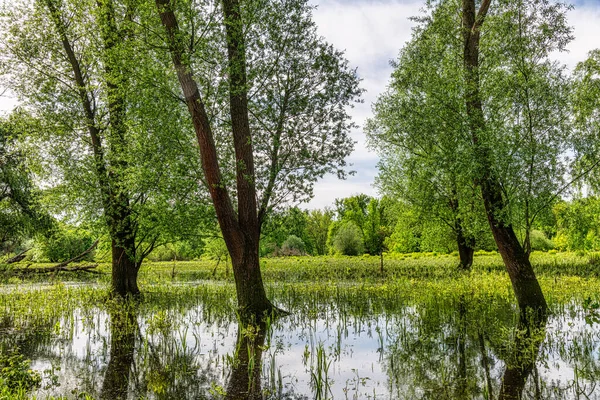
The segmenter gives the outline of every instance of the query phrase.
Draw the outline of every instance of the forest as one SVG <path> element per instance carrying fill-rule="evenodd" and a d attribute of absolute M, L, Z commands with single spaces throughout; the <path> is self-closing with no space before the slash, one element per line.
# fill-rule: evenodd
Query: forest
<path fill-rule="evenodd" d="M 398 45 L 386 89 L 376 94 L 366 121 L 357 119 L 352 109 L 365 101 L 365 79 L 344 53 L 321 34 L 314 16 L 320 5 L 304 0 L 7 0 L 0 4 L 0 89 L 18 99 L 11 111 L 0 116 L 0 399 L 569 399 L 600 399 L 600 45 L 572 68 L 557 59 L 577 37 L 569 16 L 578 6 L 551 0 L 425 0 L 417 15 L 398 15 L 398 21 L 411 19 L 410 40 L 385 39 Z M 376 192 L 343 194 L 321 209 L 307 206 L 318 194 L 318 183 L 334 176 L 344 183 L 360 170 L 348 160 L 354 152 L 367 150 L 377 154 Z"/>

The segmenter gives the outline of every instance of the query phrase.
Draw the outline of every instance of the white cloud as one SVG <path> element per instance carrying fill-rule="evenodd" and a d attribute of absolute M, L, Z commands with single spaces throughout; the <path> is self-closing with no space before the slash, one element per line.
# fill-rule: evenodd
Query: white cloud
<path fill-rule="evenodd" d="M 399 50 L 410 37 L 413 24 L 408 18 L 419 14 L 419 10 L 423 5 L 422 1 L 415 2 L 385 1 L 373 2 L 365 0 L 356 2 L 332 1 L 317 3 L 317 8 L 314 13 L 314 19 L 318 26 L 318 32 L 337 48 L 345 51 L 351 66 L 355 66 L 362 81 L 361 85 L 366 91 L 363 96 L 364 103 L 356 105 L 351 111 L 354 121 L 359 125 L 359 129 L 352 132 L 352 138 L 357 142 L 355 152 L 347 159 L 357 173 L 343 182 L 329 175 L 315 186 L 315 198 L 305 207 L 312 208 L 321 208 L 332 205 L 335 198 L 340 198 L 360 193 L 376 196 L 376 191 L 373 184 L 376 173 L 377 155 L 366 148 L 366 138 L 362 129 L 367 118 L 371 116 L 371 105 L 385 89 L 392 71 L 389 62 L 397 57 Z"/>

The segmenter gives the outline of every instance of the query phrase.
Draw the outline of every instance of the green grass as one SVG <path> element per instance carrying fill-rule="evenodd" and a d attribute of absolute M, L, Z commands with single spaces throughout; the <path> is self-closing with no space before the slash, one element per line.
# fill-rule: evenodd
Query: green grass
<path fill-rule="evenodd" d="M 422 315 L 428 314 L 432 322 L 448 317 L 448 309 L 459 304 L 469 310 L 471 328 L 489 332 L 490 327 L 510 326 L 516 307 L 511 285 L 499 255 L 493 253 L 476 254 L 473 270 L 465 274 L 458 269 L 458 258 L 453 255 L 416 254 L 388 256 L 385 261 L 385 272 L 381 274 L 378 257 L 308 257 L 264 258 L 261 263 L 268 294 L 278 305 L 292 313 L 291 319 L 303 324 L 317 317 L 344 318 L 361 321 L 380 315 L 400 315 L 412 306 Z M 38 285 L 41 277 L 25 281 L 14 276 L 8 279 L 11 285 L 0 286 L 0 334 L 11 338 L 13 343 L 25 342 L 31 334 L 43 339 L 60 336 L 69 339 L 74 317 L 93 325 L 99 311 L 115 315 L 133 305 L 111 299 L 108 292 L 110 264 L 101 264 L 99 268 L 104 275 L 58 274 L 51 285 Z M 201 309 L 202 320 L 207 323 L 230 323 L 236 320 L 235 290 L 231 270 L 227 276 L 223 262 L 216 269 L 213 261 L 145 263 L 140 273 L 140 286 L 144 297 L 133 306 L 150 330 L 171 332 L 186 311 L 195 307 Z M 600 281 L 597 264 L 589 262 L 589 258 L 572 253 L 533 253 L 532 260 L 552 313 L 573 315 L 586 312 L 582 307 L 587 298 L 597 302 L 600 298 Z M 100 282 L 98 286 L 64 284 L 62 280 Z M 316 373 L 315 384 L 326 390 L 326 381 Z M 29 378 L 20 364 L 10 370 L 22 373 L 24 379 Z M 26 392 L 18 395 L 13 391 L 14 398 L 26 398 Z M 0 388 L 0 400 L 3 394 L 8 388 Z M 322 359 L 322 364 L 327 366 L 327 359 Z"/>

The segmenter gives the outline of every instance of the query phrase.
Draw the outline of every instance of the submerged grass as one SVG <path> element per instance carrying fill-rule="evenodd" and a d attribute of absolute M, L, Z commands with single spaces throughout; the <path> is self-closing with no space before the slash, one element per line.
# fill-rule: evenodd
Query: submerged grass
<path fill-rule="evenodd" d="M 416 254 L 386 258 L 384 274 L 379 273 L 379 257 L 296 257 L 263 259 L 261 263 L 269 297 L 281 307 L 291 312 L 290 323 L 301 326 L 313 324 L 318 319 L 341 322 L 337 328 L 371 323 L 376 317 L 412 319 L 410 309 L 414 310 L 415 319 L 406 324 L 406 330 L 395 320 L 394 328 L 398 337 L 397 358 L 389 361 L 394 363 L 410 355 L 406 350 L 415 326 L 422 332 L 440 332 L 450 319 L 459 324 L 461 315 L 449 313 L 447 308 L 468 309 L 469 329 L 475 332 L 499 331 L 494 335 L 508 341 L 513 331 L 499 327 L 511 326 L 515 317 L 516 307 L 511 285 L 499 255 L 493 254 L 477 254 L 473 270 L 468 273 L 458 271 L 458 257 L 450 255 Z M 101 285 L 67 284 L 59 281 L 64 278 L 77 282 L 89 280 L 87 276 L 58 275 L 50 285 L 41 285 L 12 276 L 10 285 L 0 286 L 0 334 L 7 339 L 2 352 L 12 351 L 11 344 L 17 345 L 28 342 L 31 335 L 39 335 L 35 342 L 39 344 L 56 337 L 72 338 L 74 326 L 83 321 L 86 326 L 98 325 L 97 313 L 104 313 L 111 316 L 126 312 L 129 306 L 109 298 L 107 273 L 99 279 L 93 276 Z M 135 303 L 135 314 L 149 336 L 166 337 L 181 328 L 182 321 L 189 321 L 191 309 L 195 313 L 191 320 L 221 326 L 236 322 L 235 288 L 230 275 L 222 264 L 215 270 L 215 262 L 205 261 L 146 263 L 141 271 L 140 281 L 143 297 Z M 571 253 L 533 253 L 532 260 L 552 314 L 569 314 L 581 320 L 585 318 L 583 305 L 600 301 L 600 269 L 586 257 Z M 340 348 L 327 349 L 318 341 L 308 354 L 317 358 L 310 368 L 315 392 L 326 398 L 329 392 L 329 364 L 340 355 Z M 10 388 L 0 386 L 0 398 L 26 398 L 26 391 L 19 389 L 12 390 L 13 397 L 2 397 Z M 385 344 L 381 332 L 389 328 L 375 326 L 383 356 Z M 171 353 L 187 352 L 183 342 L 168 348 Z M 148 378 L 159 391 L 161 376 Z M 99 269 L 108 273 L 110 266 L 104 263 Z M 151 346 L 152 342 L 145 339 L 144 346 Z M 364 378 L 357 376 L 357 382 Z"/>

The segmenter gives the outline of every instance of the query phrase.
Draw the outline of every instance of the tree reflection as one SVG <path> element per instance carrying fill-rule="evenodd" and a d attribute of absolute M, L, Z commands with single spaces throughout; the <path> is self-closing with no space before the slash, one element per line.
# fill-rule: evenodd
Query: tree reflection
<path fill-rule="evenodd" d="M 130 376 L 134 360 L 134 356 L 136 341 L 139 331 L 139 327 L 137 321 L 137 310 L 133 303 L 124 303 L 122 307 L 116 307 L 110 311 L 110 349 L 108 366 L 105 372 L 100 398 L 104 400 L 115 399 L 119 400 L 127 398 Z"/>
<path fill-rule="evenodd" d="M 389 345 L 386 360 L 391 396 L 398 399 L 463 399 L 480 398 L 506 400 L 521 399 L 526 384 L 535 366 L 545 335 L 546 316 L 533 319 L 520 318 L 510 305 L 501 303 L 486 310 L 475 301 L 461 296 L 448 303 L 424 304 L 416 308 L 413 314 L 409 313 L 403 325 L 399 327 L 395 342 Z M 534 393 L 532 398 L 542 398 L 540 385 L 537 381 L 532 384 Z M 504 369 L 497 368 L 502 364 L 506 365 Z"/>
<path fill-rule="evenodd" d="M 257 324 L 250 324 L 245 326 L 238 324 L 237 340 L 233 364 L 227 387 L 226 400 L 256 400 L 263 399 L 261 383 L 262 367 L 262 356 L 266 335 L 266 325 L 263 321 Z"/>
<path fill-rule="evenodd" d="M 548 319 L 545 316 L 531 319 L 524 318 L 520 318 L 515 333 L 512 347 L 513 351 L 504 360 L 506 366 L 502 379 L 498 400 L 520 400 L 528 378 L 534 369 L 541 345 L 545 338 L 545 326 Z M 534 398 L 540 399 L 541 397 L 539 386 L 536 379 L 535 386 L 536 387 Z"/>

